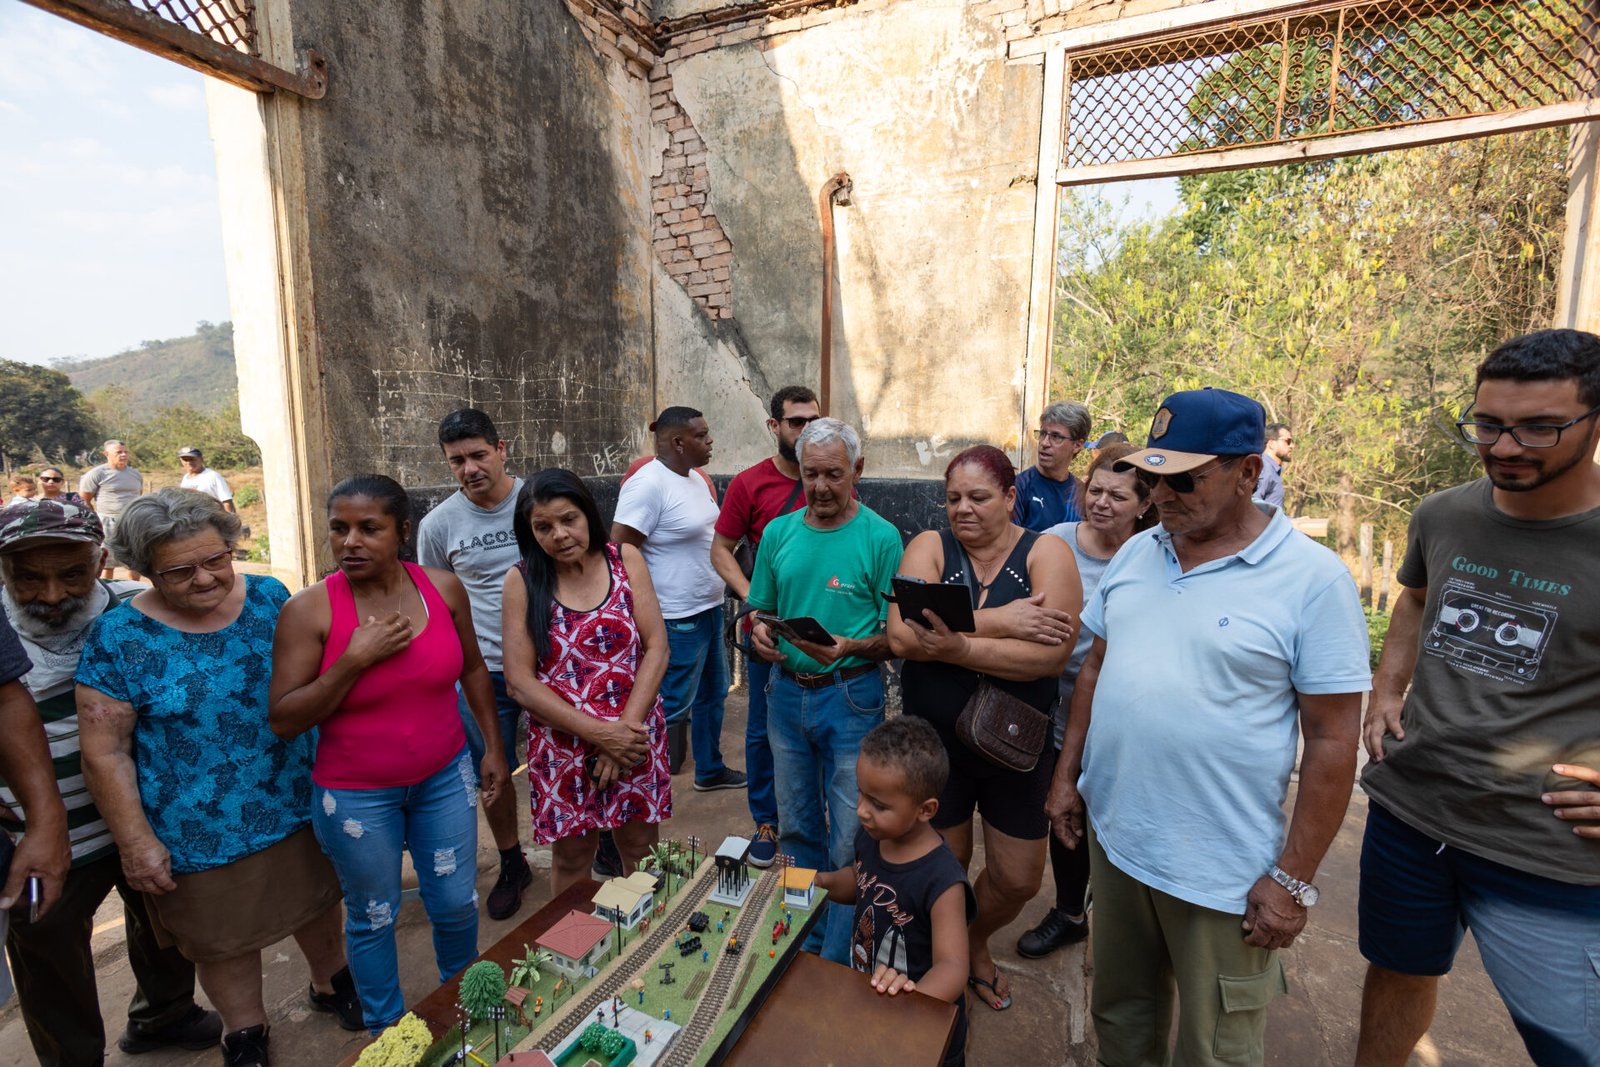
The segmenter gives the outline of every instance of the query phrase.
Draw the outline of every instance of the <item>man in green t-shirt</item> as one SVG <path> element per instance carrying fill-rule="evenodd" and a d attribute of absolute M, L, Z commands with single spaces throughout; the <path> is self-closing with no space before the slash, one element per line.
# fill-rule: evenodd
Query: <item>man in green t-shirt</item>
<path fill-rule="evenodd" d="M 781 849 L 798 866 L 830 871 L 851 864 L 858 821 L 855 764 L 861 740 L 884 716 L 884 691 L 878 663 L 891 655 L 884 629 L 892 580 L 899 564 L 903 544 L 894 526 L 860 503 L 852 494 L 864 465 L 858 433 L 837 419 L 823 418 L 810 423 L 796 444 L 806 509 L 774 519 L 763 531 L 747 602 L 753 608 L 787 620 L 810 617 L 834 639 L 828 646 L 776 636 L 764 623 L 754 626 L 751 644 L 756 654 L 780 667 L 771 680 L 768 698 L 768 731 L 774 762 Z M 804 947 L 840 964 L 846 963 L 853 913 L 849 908 L 832 908 Z"/>
<path fill-rule="evenodd" d="M 1425 498 L 1413 514 L 1396 603 L 1366 717 L 1363 738 L 1371 759 L 1361 781 L 1370 801 L 1361 865 L 1360 948 L 1369 963 L 1363 998 L 1357 1065 L 1403 1065 L 1432 1020 L 1440 977 L 1449 971 L 1465 930 L 1472 929 L 1485 967 L 1536 1064 L 1600 1067 L 1600 982 L 1600 607 L 1600 468 L 1592 461 L 1600 441 L 1600 337 L 1576 330 L 1545 330 L 1507 341 L 1478 366 L 1474 404 L 1457 424 L 1484 464 L 1486 478 Z"/>

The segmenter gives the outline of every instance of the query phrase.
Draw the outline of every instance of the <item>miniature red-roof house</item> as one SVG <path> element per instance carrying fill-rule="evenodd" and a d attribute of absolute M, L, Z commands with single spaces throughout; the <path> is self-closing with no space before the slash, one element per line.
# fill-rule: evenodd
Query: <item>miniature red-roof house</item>
<path fill-rule="evenodd" d="M 544 1051 L 535 1049 L 510 1053 L 500 1060 L 494 1067 L 555 1067 L 554 1063 Z"/>
<path fill-rule="evenodd" d="M 538 946 L 552 952 L 552 964 L 556 970 L 570 978 L 592 977 L 600 963 L 608 956 L 614 927 L 610 921 L 576 910 L 569 913 L 536 941 Z"/>

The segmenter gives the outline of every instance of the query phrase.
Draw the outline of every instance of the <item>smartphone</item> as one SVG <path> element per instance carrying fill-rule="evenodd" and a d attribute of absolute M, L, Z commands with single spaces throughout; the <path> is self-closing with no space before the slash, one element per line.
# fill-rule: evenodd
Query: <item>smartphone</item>
<path fill-rule="evenodd" d="M 774 614 L 758 612 L 755 618 L 776 632 L 792 641 L 800 640 L 823 646 L 835 645 L 835 638 L 819 623 L 812 617 L 799 617 L 783 619 Z"/>

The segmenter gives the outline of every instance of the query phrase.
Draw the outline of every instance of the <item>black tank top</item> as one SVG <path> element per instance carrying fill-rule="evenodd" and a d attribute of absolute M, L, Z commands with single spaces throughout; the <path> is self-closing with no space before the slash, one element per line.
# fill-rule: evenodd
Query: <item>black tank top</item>
<path fill-rule="evenodd" d="M 945 739 L 953 761 L 970 754 L 955 737 L 955 723 L 966 703 L 979 684 L 980 674 L 963 667 L 937 662 L 906 661 L 902 675 L 904 711 L 929 720 Z M 1026 561 L 1040 534 L 1025 530 L 990 586 L 983 608 L 995 608 L 1032 595 Z M 1029 681 L 1012 681 L 989 676 L 990 683 L 1049 715 L 1059 695 L 1058 676 L 1053 674 Z M 969 579 L 970 560 L 951 531 L 940 531 L 945 555 L 941 581 L 946 584 L 965 585 L 974 590 L 974 604 L 977 608 L 976 578 Z M 971 760 L 983 763 L 974 753 Z"/>

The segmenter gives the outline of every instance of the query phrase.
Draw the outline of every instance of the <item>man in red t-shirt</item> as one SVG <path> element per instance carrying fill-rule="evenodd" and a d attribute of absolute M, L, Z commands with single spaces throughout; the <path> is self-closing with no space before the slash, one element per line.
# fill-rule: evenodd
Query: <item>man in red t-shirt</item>
<path fill-rule="evenodd" d="M 733 553 L 741 539 L 748 541 L 751 562 L 765 526 L 777 516 L 805 508 L 806 502 L 800 486 L 796 443 L 807 425 L 821 416 L 815 393 L 805 386 L 787 386 L 772 396 L 767 427 L 776 439 L 777 453 L 738 474 L 727 488 L 715 526 L 711 557 L 715 569 L 742 601 L 749 593 L 749 579 Z M 778 837 L 773 758 L 767 736 L 767 682 L 774 665 L 758 656 L 746 655 L 749 700 L 746 735 L 746 766 L 749 808 L 757 828 L 747 858 L 753 866 L 769 867 L 776 858 Z M 748 649 L 748 627 L 741 633 L 741 643 Z"/>

